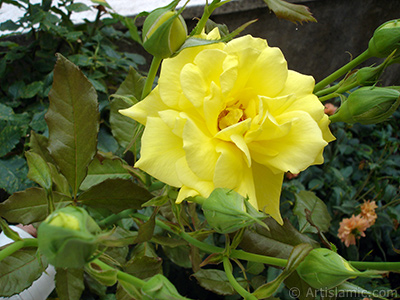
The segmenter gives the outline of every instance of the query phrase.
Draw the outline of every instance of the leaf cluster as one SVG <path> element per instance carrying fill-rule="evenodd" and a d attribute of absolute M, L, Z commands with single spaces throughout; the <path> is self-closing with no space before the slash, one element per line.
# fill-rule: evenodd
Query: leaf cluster
<path fill-rule="evenodd" d="M 0 173 L 5 174 L 0 180 L 0 186 L 8 195 L 32 186 L 32 182 L 26 179 L 27 169 L 23 154 L 31 130 L 48 136 L 48 130 L 44 115 L 48 107 L 48 96 L 53 80 L 53 70 L 56 59 L 55 53 L 60 53 L 78 66 L 99 94 L 99 100 L 102 112 L 101 119 L 108 119 L 108 106 L 107 95 L 113 93 L 124 79 L 122 74 L 127 73 L 129 69 L 145 63 L 145 59 L 139 54 L 121 51 L 121 48 L 128 48 L 133 42 L 129 37 L 129 33 L 120 30 L 114 25 L 119 21 L 112 18 L 103 18 L 107 9 L 105 5 L 90 6 L 70 0 L 56 1 L 44 1 L 35 4 L 30 1 L 20 0 L 7 0 L 2 2 L 18 7 L 25 13 L 16 21 L 8 20 L 0 25 L 0 85 Z M 103 126 L 100 137 L 103 151 L 117 148 L 118 144 L 111 136 L 109 127 Z M 82 11 L 90 11 L 95 19 L 91 21 L 85 19 L 84 23 L 76 25 L 71 20 Z"/>

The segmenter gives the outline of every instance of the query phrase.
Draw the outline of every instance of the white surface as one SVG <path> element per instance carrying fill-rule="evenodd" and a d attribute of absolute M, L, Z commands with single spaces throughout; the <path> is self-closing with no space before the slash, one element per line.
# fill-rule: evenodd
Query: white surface
<path fill-rule="evenodd" d="M 109 5 L 119 14 L 126 16 L 135 15 L 143 11 L 150 11 L 156 8 L 164 6 L 170 3 L 170 0 L 106 0 Z M 0 10 L 0 24 L 8 20 L 12 20 L 15 21 L 23 15 L 23 11 L 17 8 L 16 6 L 5 3 L 2 6 Z M 93 7 L 91 11 L 87 11 L 78 13 L 74 13 L 72 18 L 74 22 L 80 22 L 86 18 L 91 21 L 95 20 L 96 15 L 96 11 Z M 205 5 L 206 0 L 191 0 L 187 6 L 192 6 Z M 90 6 L 96 5 L 89 0 L 77 0 L 73 3 L 83 3 Z M 179 7 L 183 6 L 186 0 L 181 0 L 178 6 Z M 30 0 L 31 3 L 40 3 L 42 0 Z M 58 1 L 53 1 L 54 4 Z"/>
<path fill-rule="evenodd" d="M 21 293 L 19 295 L 15 295 L 9 298 L 0 297 L 0 300 L 46 300 L 47 298 L 55 287 L 54 277 L 56 272 L 53 266 L 49 265 L 49 266 L 39 279 L 33 282 L 32 286 L 25 290 Z M 21 238 L 32 238 L 34 237 L 23 230 L 15 226 L 10 226 L 10 228 L 17 232 Z M 14 241 L 10 239 L 2 232 L 0 235 L 0 246 L 4 246 L 13 242 Z"/>

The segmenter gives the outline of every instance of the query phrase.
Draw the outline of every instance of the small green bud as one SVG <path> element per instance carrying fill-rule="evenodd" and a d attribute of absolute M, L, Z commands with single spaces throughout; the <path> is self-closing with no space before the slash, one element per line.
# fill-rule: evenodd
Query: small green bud
<path fill-rule="evenodd" d="M 202 204 L 203 211 L 209 225 L 219 233 L 231 233 L 256 222 L 265 227 L 267 225 L 260 220 L 267 218 L 265 214 L 258 211 L 250 204 L 248 200 L 236 192 L 232 190 L 224 188 L 216 188 Z"/>
<path fill-rule="evenodd" d="M 38 229 L 38 243 L 40 252 L 46 257 L 49 263 L 56 267 L 61 267 L 78 268 L 84 266 L 88 261 L 97 248 L 97 235 L 100 231 L 100 227 L 96 223 L 83 208 L 71 206 L 69 206 L 54 212 L 47 217 L 45 221 L 41 223 Z"/>
<path fill-rule="evenodd" d="M 172 56 L 184 43 L 187 37 L 187 29 L 186 24 L 182 16 L 175 11 L 173 11 L 168 8 L 159 8 L 150 13 L 144 22 L 142 36 L 143 34 L 143 46 L 145 50 L 154 56 L 164 59 Z"/>
<path fill-rule="evenodd" d="M 326 248 L 318 248 L 312 250 L 300 264 L 297 268 L 297 272 L 302 279 L 315 289 L 330 289 L 335 287 L 347 280 L 355 278 L 358 276 L 363 277 L 376 277 L 383 272 L 371 270 L 361 272 L 353 267 L 342 257 L 336 253 Z"/>
<path fill-rule="evenodd" d="M 392 20 L 385 23 L 378 27 L 375 31 L 373 36 L 369 42 L 368 50 L 371 55 L 382 58 L 388 56 L 395 50 L 400 48 L 400 19 L 395 19 L 397 20 Z"/>
<path fill-rule="evenodd" d="M 343 102 L 336 114 L 330 116 L 330 121 L 335 122 L 358 123 L 366 125 L 379 123 L 384 121 L 392 115 L 397 109 L 400 103 L 400 92 L 397 90 L 389 88 L 377 87 L 362 87 L 350 94 L 346 101 Z"/>
<path fill-rule="evenodd" d="M 173 284 L 164 276 L 159 273 L 151 278 L 142 286 L 141 290 L 145 300 L 162 300 L 166 299 L 175 300 L 187 300 L 189 299 L 180 295 Z"/>

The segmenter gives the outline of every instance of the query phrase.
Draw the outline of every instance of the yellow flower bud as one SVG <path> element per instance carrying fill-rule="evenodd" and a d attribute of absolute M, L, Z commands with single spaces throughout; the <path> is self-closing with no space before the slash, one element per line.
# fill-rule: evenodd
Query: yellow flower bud
<path fill-rule="evenodd" d="M 79 207 L 69 206 L 56 211 L 47 217 L 45 221 L 41 223 L 38 229 L 38 241 L 39 251 L 45 256 L 49 263 L 56 267 L 78 268 L 84 266 L 89 260 L 97 248 L 98 241 L 97 234 L 100 233 L 100 228 L 84 209 Z"/>
<path fill-rule="evenodd" d="M 79 220 L 74 216 L 65 214 L 66 213 L 61 212 L 59 213 L 54 214 L 56 215 L 51 215 L 51 217 L 49 221 L 48 219 L 48 224 L 58 227 L 67 228 L 75 230 L 79 230 L 80 228 Z"/>
<path fill-rule="evenodd" d="M 363 277 L 375 277 L 382 272 L 379 271 L 369 270 L 362 272 L 359 271 L 353 267 L 342 257 L 336 253 L 328 249 L 322 248 L 318 248 L 312 250 L 300 264 L 297 269 L 297 272 L 301 278 L 305 281 L 312 287 L 316 289 L 330 289 L 335 287 L 347 280 L 355 278 L 358 276 Z"/>
<path fill-rule="evenodd" d="M 397 109 L 400 103 L 400 92 L 394 89 L 377 87 L 365 87 L 357 90 L 350 94 L 347 100 L 341 104 L 340 108 L 335 115 L 330 116 L 330 120 L 333 122 L 338 122 L 338 121 L 350 123 L 358 123 L 366 125 L 379 123 L 384 121 L 392 115 Z"/>
<path fill-rule="evenodd" d="M 395 19 L 397 20 L 392 20 L 385 23 L 380 26 L 375 30 L 374 34 L 369 43 L 368 51 L 373 56 L 382 58 L 387 56 L 391 54 L 395 50 L 400 48 L 400 19 Z"/>
<path fill-rule="evenodd" d="M 145 50 L 154 56 L 161 58 L 167 58 L 173 55 L 184 43 L 187 37 L 187 28 L 184 19 L 177 12 L 164 8 L 153 10 L 146 19 L 143 26 L 143 46 Z"/>

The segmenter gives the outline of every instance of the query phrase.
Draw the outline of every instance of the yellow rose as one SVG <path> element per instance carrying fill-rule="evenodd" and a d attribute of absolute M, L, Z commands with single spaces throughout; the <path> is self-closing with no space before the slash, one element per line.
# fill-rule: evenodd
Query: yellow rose
<path fill-rule="evenodd" d="M 181 188 L 177 199 L 178 203 L 190 196 L 200 195 L 206 198 L 217 187 L 233 189 L 247 198 L 254 207 L 263 210 L 280 223 L 279 201 L 284 173 L 288 171 L 295 174 L 314 164 L 321 164 L 323 148 L 334 139 L 328 128 L 329 118 L 324 113 L 324 107 L 313 93 L 314 78 L 289 70 L 281 50 L 267 45 L 265 40 L 248 35 L 228 42 L 190 48 L 185 49 L 174 58 L 164 59 L 157 87 L 142 101 L 121 113 L 138 121 L 146 126 L 142 138 L 141 155 L 135 166 L 169 185 Z M 214 30 L 207 38 L 216 39 Z"/>

